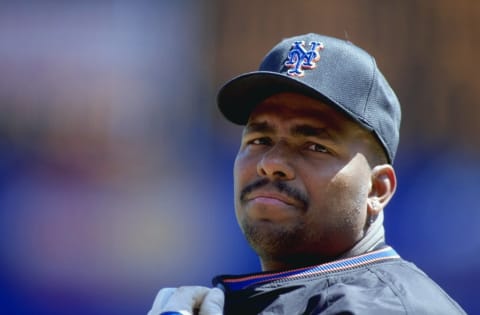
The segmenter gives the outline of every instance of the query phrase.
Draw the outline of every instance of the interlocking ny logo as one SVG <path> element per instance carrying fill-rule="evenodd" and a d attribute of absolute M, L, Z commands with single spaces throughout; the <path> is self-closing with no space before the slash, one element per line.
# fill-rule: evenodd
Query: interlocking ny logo
<path fill-rule="evenodd" d="M 287 75 L 301 77 L 305 74 L 303 70 L 314 69 L 316 66 L 316 62 L 320 61 L 320 55 L 319 51 L 324 48 L 323 43 L 314 41 L 310 42 L 310 50 L 305 50 L 305 41 L 297 41 L 292 44 L 292 47 L 288 55 L 288 58 L 284 64 L 286 67 L 291 68 L 287 71 Z"/>

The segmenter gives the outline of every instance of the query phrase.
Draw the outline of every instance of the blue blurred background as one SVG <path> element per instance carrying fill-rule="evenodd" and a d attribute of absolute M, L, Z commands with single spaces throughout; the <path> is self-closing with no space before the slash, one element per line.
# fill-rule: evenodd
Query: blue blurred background
<path fill-rule="evenodd" d="M 396 163 L 400 189 L 386 211 L 387 239 L 403 257 L 416 262 L 471 314 L 480 314 L 480 302 L 475 291 L 480 278 L 480 163 L 480 84 L 478 60 L 480 53 L 480 1 L 473 0 L 377 1 L 373 0 L 291 1 L 194 0 L 168 1 L 31 1 L 0 1 L 0 314 L 146 314 L 159 288 L 188 284 L 208 285 L 215 274 L 259 271 L 259 264 L 237 228 L 233 212 L 232 189 L 232 166 L 241 130 L 225 122 L 216 111 L 215 96 L 219 85 L 236 74 L 255 69 L 266 52 L 283 37 L 306 32 L 318 32 L 348 39 L 372 53 L 403 104 L 402 138 Z"/>

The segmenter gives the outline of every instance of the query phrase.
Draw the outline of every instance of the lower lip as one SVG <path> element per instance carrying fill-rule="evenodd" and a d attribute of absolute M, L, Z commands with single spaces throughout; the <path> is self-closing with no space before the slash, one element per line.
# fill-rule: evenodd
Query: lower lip
<path fill-rule="evenodd" d="M 284 206 L 291 206 L 285 202 L 275 198 L 265 197 L 257 197 L 251 200 L 258 203 L 259 203 L 271 205 Z"/>
<path fill-rule="evenodd" d="M 275 198 L 265 197 L 256 197 L 249 201 L 250 205 L 248 206 L 247 211 L 252 219 L 260 220 L 277 221 L 282 221 L 291 219 L 297 212 L 295 207 L 281 200 Z"/>

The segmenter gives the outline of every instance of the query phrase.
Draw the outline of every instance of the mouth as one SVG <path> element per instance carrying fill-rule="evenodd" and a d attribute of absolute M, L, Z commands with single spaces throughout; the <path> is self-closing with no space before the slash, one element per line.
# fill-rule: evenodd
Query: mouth
<path fill-rule="evenodd" d="M 274 191 L 257 190 L 245 196 L 245 202 L 252 202 L 256 204 L 269 207 L 280 208 L 293 208 L 302 210 L 306 210 L 306 204 L 303 202 L 285 194 Z"/>
<path fill-rule="evenodd" d="M 299 209 L 306 210 L 309 204 L 307 195 L 306 195 L 299 190 L 281 181 L 275 181 L 271 182 L 267 179 L 263 179 L 246 186 L 241 192 L 240 197 L 240 202 L 251 202 L 251 201 L 267 205 L 287 206 L 294 207 Z"/>
<path fill-rule="evenodd" d="M 249 201 L 254 201 L 262 203 L 275 204 L 279 204 L 277 203 L 284 204 L 290 206 L 295 206 L 297 202 L 291 198 L 282 194 L 274 192 L 258 191 L 247 196 L 246 200 Z"/>
<path fill-rule="evenodd" d="M 280 223 L 281 222 L 290 222 L 306 211 L 302 203 L 287 195 L 279 192 L 259 189 L 246 195 L 243 201 L 243 207 L 246 216 L 255 221 Z"/>

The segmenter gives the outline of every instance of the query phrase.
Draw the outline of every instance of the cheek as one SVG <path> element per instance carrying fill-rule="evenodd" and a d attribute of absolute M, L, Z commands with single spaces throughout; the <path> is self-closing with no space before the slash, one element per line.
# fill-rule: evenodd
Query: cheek
<path fill-rule="evenodd" d="M 256 175 L 256 164 L 252 160 L 247 158 L 245 154 L 240 151 L 237 155 L 234 162 L 233 172 L 234 180 L 234 193 L 235 209 L 238 218 L 241 207 L 240 204 L 240 195 L 243 188 L 254 180 Z"/>
<path fill-rule="evenodd" d="M 242 183 L 244 179 L 242 178 L 246 175 L 245 174 L 244 158 L 242 158 L 241 153 L 238 153 L 234 161 L 233 173 L 234 183 L 234 187 L 235 197 L 240 193 L 239 190 L 241 190 Z"/>
<path fill-rule="evenodd" d="M 332 181 L 331 189 L 334 190 L 331 194 L 339 196 L 335 200 L 337 208 L 341 213 L 342 217 L 353 225 L 358 225 L 363 227 L 366 218 L 367 210 L 367 200 L 370 189 L 369 184 L 369 177 L 368 173 L 361 171 L 353 166 L 351 166 L 341 171 Z"/>
<path fill-rule="evenodd" d="M 234 163 L 233 172 L 234 170 L 234 185 L 244 185 L 250 181 L 254 179 L 257 174 L 257 169 L 258 157 L 244 150 L 240 150 L 237 154 Z M 237 187 L 234 188 L 237 189 Z"/>
<path fill-rule="evenodd" d="M 311 196 L 316 196 L 316 200 L 312 200 L 316 206 L 320 206 L 322 210 L 321 218 L 323 222 L 335 229 L 351 229 L 358 230 L 363 228 L 367 212 L 367 202 L 369 191 L 369 182 L 367 173 L 363 171 L 359 172 L 359 168 L 354 165 L 347 165 L 334 174 L 326 181 L 327 183 L 324 187 L 320 187 Z"/>
<path fill-rule="evenodd" d="M 238 155 L 237 155 L 234 162 L 233 173 L 234 184 L 233 188 L 234 188 L 235 201 L 235 205 L 237 208 L 238 197 L 240 193 L 241 188 L 242 174 L 241 170 L 242 168 L 242 162 Z"/>

